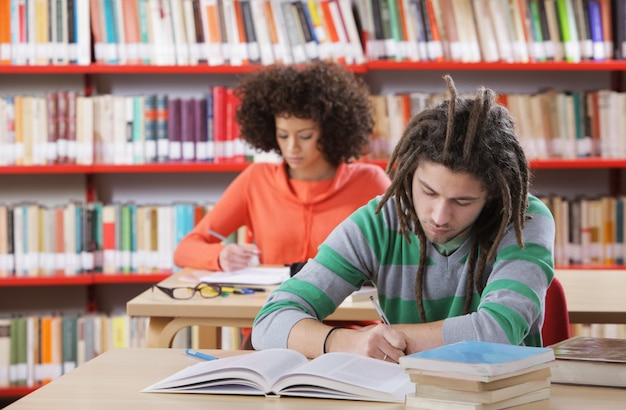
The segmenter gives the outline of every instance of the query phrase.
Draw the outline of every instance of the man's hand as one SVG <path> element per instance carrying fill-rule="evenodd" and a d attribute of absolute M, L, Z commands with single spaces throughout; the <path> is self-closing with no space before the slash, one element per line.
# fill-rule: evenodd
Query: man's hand
<path fill-rule="evenodd" d="M 327 341 L 326 346 L 327 351 L 341 351 L 355 353 L 391 362 L 397 363 L 400 357 L 404 356 L 410 341 L 407 335 L 400 331 L 396 330 L 392 327 L 384 324 L 378 324 L 365 327 L 357 330 L 347 329 L 340 329 L 332 333 Z"/>

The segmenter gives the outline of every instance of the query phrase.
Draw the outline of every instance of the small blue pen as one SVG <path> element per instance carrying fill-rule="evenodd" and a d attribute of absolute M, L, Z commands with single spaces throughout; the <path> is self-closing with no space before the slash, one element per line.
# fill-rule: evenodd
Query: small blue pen
<path fill-rule="evenodd" d="M 191 356 L 207 360 L 216 360 L 219 358 L 205 354 L 192 349 L 185 349 L 185 353 Z"/>

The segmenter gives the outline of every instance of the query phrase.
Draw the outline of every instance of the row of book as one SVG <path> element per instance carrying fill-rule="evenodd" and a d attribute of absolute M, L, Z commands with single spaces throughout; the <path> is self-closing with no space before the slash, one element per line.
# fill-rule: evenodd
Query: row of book
<path fill-rule="evenodd" d="M 194 65 L 298 63 L 320 59 L 330 59 L 350 64 L 359 64 L 369 60 L 491 62 L 569 61 L 623 59 L 626 40 L 626 22 L 623 2 L 606 0 L 354 0 L 191 0 L 1 0 L 0 8 L 0 63 L 17 65 L 34 64 L 90 64 L 93 38 L 93 61 L 110 64 Z"/>
<path fill-rule="evenodd" d="M 83 363 L 112 348 L 146 347 L 148 317 L 129 317 L 123 314 L 108 315 L 103 313 L 75 314 L 68 313 L 64 314 L 24 315 L 0 318 L 0 387 L 17 386 L 34 387 L 48 382 L 72 370 Z"/>
<path fill-rule="evenodd" d="M 499 102 L 507 108 L 515 122 L 517 135 L 523 146 L 528 159 L 567 158 L 571 159 L 589 157 L 612 158 L 626 158 L 626 144 L 621 131 L 625 128 L 626 93 L 604 89 L 592 91 L 557 91 L 551 88 L 534 93 L 502 93 L 498 95 Z M 416 92 L 369 96 L 372 102 L 374 117 L 374 130 L 370 140 L 370 157 L 376 159 L 388 159 L 410 118 L 420 111 L 441 101 L 446 95 L 438 93 Z"/>
<path fill-rule="evenodd" d="M 212 206 L 189 203 L 180 203 L 169 205 L 154 205 L 83 203 L 72 202 L 62 206 L 45 206 L 37 204 L 0 205 L 0 277 L 70 276 L 100 272 L 107 274 L 141 274 L 174 270 L 173 253 L 176 246 Z M 246 228 L 242 227 L 231 239 L 241 241 L 246 240 Z"/>
<path fill-rule="evenodd" d="M 86 65 L 92 63 L 92 51 L 90 16 L 90 2 L 86 0 L 0 0 L 0 64 L 27 65 L 71 64 Z"/>
<path fill-rule="evenodd" d="M 300 63 L 320 59 L 330 59 L 351 64 L 365 62 L 359 34 L 349 0 L 166 0 L 128 0 L 124 1 L 92 0 L 91 24 L 94 40 L 94 53 L 96 62 L 116 64 L 193 65 L 202 63 L 214 66 L 228 64 L 235 66 L 251 63 L 269 64 L 276 63 Z"/>
<path fill-rule="evenodd" d="M 136 164 L 185 161 L 216 162 L 249 162 L 257 160 L 280 160 L 275 156 L 268 156 L 255 151 L 240 138 L 234 115 L 238 102 L 231 87 L 214 86 L 203 97 L 180 97 L 163 94 L 128 96 L 108 94 L 86 97 L 72 91 L 51 92 L 43 96 L 16 95 L 0 98 L 0 165 L 46 165 L 62 163 L 88 165 L 95 163 L 114 164 Z M 608 158 L 626 158 L 626 145 L 620 131 L 625 128 L 626 93 L 609 90 L 574 92 L 546 90 L 532 94 L 503 93 L 499 95 L 500 102 L 507 107 L 515 120 L 518 134 L 529 159 L 597 157 Z M 412 116 L 446 97 L 440 93 L 416 92 L 371 95 L 375 126 L 371 136 L 368 159 L 387 159 Z"/>
<path fill-rule="evenodd" d="M 172 254 L 177 244 L 200 220 L 213 204 L 176 203 L 170 205 L 102 204 L 97 202 L 83 203 L 72 202 L 62 206 L 45 206 L 38 204 L 0 205 L 0 277 L 69 276 L 93 272 L 139 274 L 173 269 Z M 557 266 L 590 265 L 623 266 L 626 262 L 626 228 L 625 205 L 626 197 L 576 198 L 570 199 L 558 196 L 542 198 L 553 213 L 556 225 L 555 262 Z M 232 239 L 245 242 L 249 240 L 246 228 L 242 227 Z"/>
<path fill-rule="evenodd" d="M 365 36 L 366 55 L 369 60 L 386 59 L 420 61 L 497 62 L 515 62 L 567 61 L 575 63 L 585 59 L 598 61 L 623 58 L 624 28 L 626 21 L 623 13 L 624 3 L 605 0 L 356 0 L 355 3 Z"/>
<path fill-rule="evenodd" d="M 320 59 L 330 59 L 349 64 L 359 64 L 365 62 L 359 29 L 349 0 L 142 0 L 4 0 L 0 5 L 0 46 L 2 50 L 0 61 L 6 64 L 43 64 L 66 63 L 89 64 L 91 60 L 89 34 L 93 35 L 93 55 L 95 62 L 111 64 L 191 65 L 241 65 L 251 63 L 269 64 L 276 63 L 300 63 Z M 63 52 L 66 44 L 73 44 L 69 31 L 81 41 L 86 32 L 88 42 L 79 46 L 81 58 L 73 59 Z"/>
<path fill-rule="evenodd" d="M 215 86 L 201 97 L 170 97 L 165 94 L 156 94 L 133 96 L 113 95 L 109 94 L 86 97 L 73 91 L 50 92 L 42 96 L 17 95 L 0 98 L 0 165 L 35 165 L 68 164 L 90 165 L 94 163 L 119 164 L 136 164 L 177 161 L 243 162 L 252 160 L 254 152 L 238 135 L 238 128 L 233 114 L 238 102 L 231 87 Z"/>
<path fill-rule="evenodd" d="M 543 199 L 553 214 L 556 226 L 555 249 L 554 253 L 556 266 L 583 265 L 624 266 L 626 258 L 626 243 L 625 239 L 626 225 L 625 203 L 626 197 L 619 196 L 615 197 L 607 196 L 596 198 L 577 197 L 572 199 L 559 196 L 552 196 Z"/>

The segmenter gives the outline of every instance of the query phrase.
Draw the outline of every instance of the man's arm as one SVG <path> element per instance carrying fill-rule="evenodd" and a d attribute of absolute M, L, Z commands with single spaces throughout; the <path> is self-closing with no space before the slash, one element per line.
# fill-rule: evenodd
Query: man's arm
<path fill-rule="evenodd" d="M 303 319 L 292 327 L 288 340 L 288 348 L 296 350 L 311 358 L 316 357 L 325 352 L 337 351 L 354 353 L 394 362 L 398 362 L 399 357 L 427 349 L 443 345 L 442 330 L 442 321 L 423 324 L 401 325 L 388 326 L 383 324 L 368 326 L 361 329 L 334 329 L 314 319 Z"/>

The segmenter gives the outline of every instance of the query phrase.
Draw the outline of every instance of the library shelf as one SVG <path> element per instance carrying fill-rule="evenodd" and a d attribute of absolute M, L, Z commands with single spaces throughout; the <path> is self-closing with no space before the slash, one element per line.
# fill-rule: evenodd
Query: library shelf
<path fill-rule="evenodd" d="M 228 65 L 210 66 L 205 64 L 193 65 L 160 66 L 152 65 L 127 65 L 97 64 L 95 63 L 87 65 L 0 65 L 0 74 L 33 74 L 37 75 L 46 74 L 152 74 L 170 74 L 174 75 L 189 74 L 244 74 L 254 72 L 263 68 L 265 66 L 258 64 L 252 64 L 237 66 Z M 349 70 L 355 73 L 366 73 L 368 68 L 366 64 L 356 64 L 354 65 L 345 65 Z"/>
<path fill-rule="evenodd" d="M 563 62 L 529 62 L 525 63 L 491 62 L 483 62 L 471 63 L 451 61 L 437 62 L 399 61 L 385 60 L 377 60 L 366 63 L 368 71 L 379 70 L 451 70 L 474 71 L 621 71 L 626 70 L 626 60 L 588 61 L 582 61 L 577 63 Z"/>
<path fill-rule="evenodd" d="M 240 172 L 247 168 L 253 162 L 225 162 L 221 163 L 199 162 L 170 162 L 166 163 L 134 164 L 123 165 L 107 164 L 81 165 L 45 165 L 23 166 L 0 166 L 0 174 L 10 175 L 27 174 L 43 175 L 48 174 L 100 174 L 123 173 L 191 173 L 198 172 L 207 173 Z M 529 161 L 530 167 L 534 169 L 595 169 L 626 168 L 626 158 L 615 159 L 603 158 L 552 158 L 548 159 L 533 159 Z M 386 169 L 387 160 L 381 159 L 365 159 L 361 162 L 370 163 Z"/>
<path fill-rule="evenodd" d="M 583 61 L 577 63 L 563 62 L 517 62 L 513 63 L 503 62 L 483 62 L 471 63 L 452 61 L 434 62 L 412 61 L 374 60 L 363 64 L 345 65 L 353 72 L 359 74 L 380 70 L 453 70 L 476 71 L 626 71 L 626 60 Z M 174 75 L 189 74 L 244 74 L 254 72 L 264 68 L 262 64 L 252 64 L 237 66 L 226 65 L 212 66 L 204 64 L 192 65 L 159 66 L 155 65 L 128 65 L 98 64 L 94 63 L 89 65 L 8 65 L 0 66 L 0 74 L 143 74 L 170 74 Z"/>
<path fill-rule="evenodd" d="M 28 387 L 24 386 L 20 386 L 0 387 L 0 397 L 12 398 L 15 397 L 21 397 L 26 395 L 36 390 L 42 386 L 38 385 L 36 386 L 30 386 Z"/>
<path fill-rule="evenodd" d="M 0 287 L 43 286 L 60 286 L 83 285 L 106 284 L 152 283 L 157 283 L 171 275 L 171 271 L 160 271 L 162 272 L 147 274 L 128 274 L 122 273 L 112 274 L 90 273 L 73 276 L 48 276 L 26 277 L 12 277 L 0 278 Z"/>

